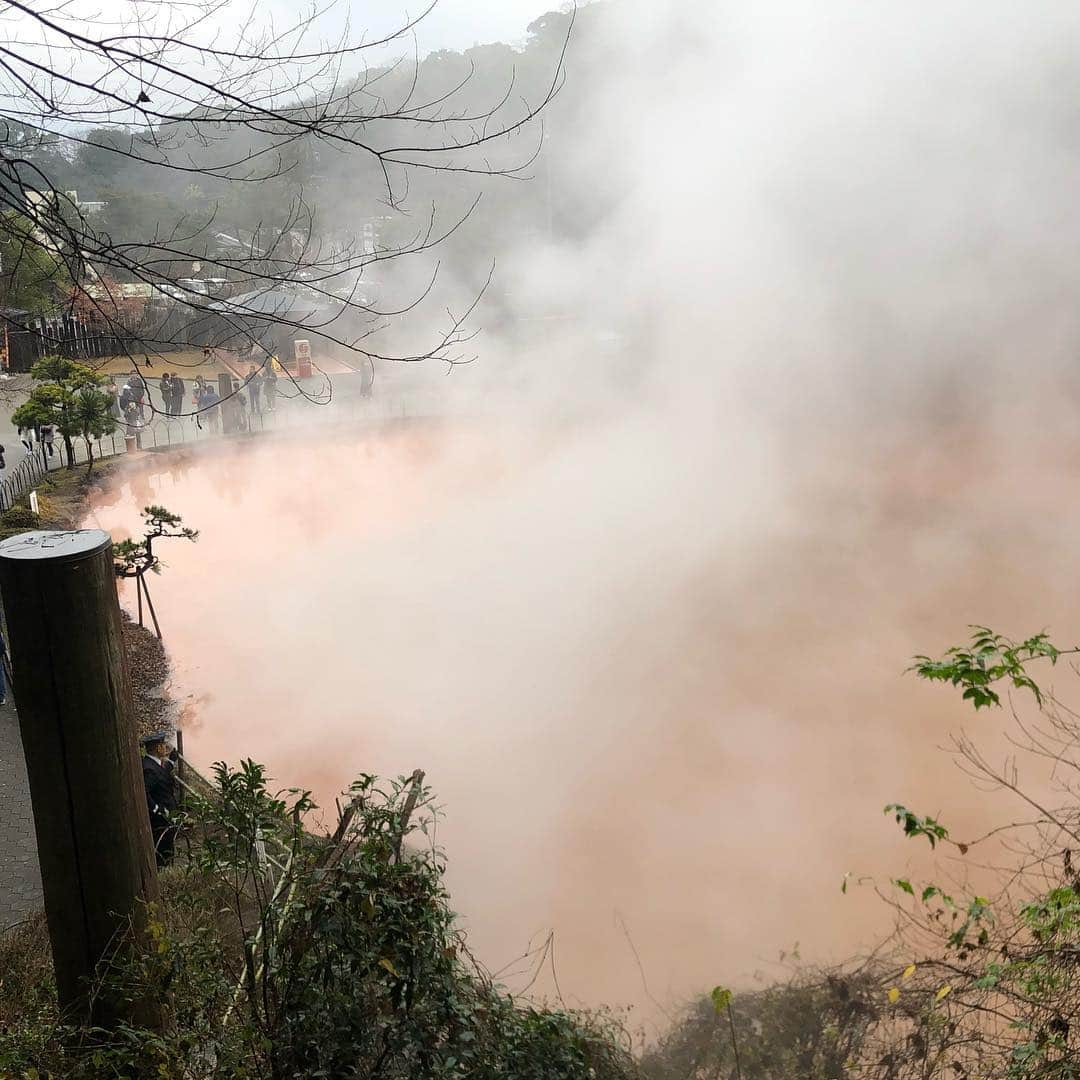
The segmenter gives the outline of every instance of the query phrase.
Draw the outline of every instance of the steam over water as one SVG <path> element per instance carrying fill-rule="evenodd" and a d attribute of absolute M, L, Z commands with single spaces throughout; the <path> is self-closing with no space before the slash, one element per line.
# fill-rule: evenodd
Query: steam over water
<path fill-rule="evenodd" d="M 438 837 L 448 850 L 452 895 L 482 959 L 496 969 L 526 950 L 531 937 L 555 929 L 557 974 L 568 999 L 642 1003 L 646 995 L 624 926 L 637 949 L 652 995 L 669 1003 L 722 979 L 745 982 L 798 940 L 806 957 L 846 955 L 887 928 L 883 909 L 868 896 L 838 892 L 844 872 L 899 874 L 912 856 L 880 811 L 893 798 L 942 816 L 962 838 L 983 823 L 986 808 L 937 748 L 965 714 L 949 698 L 901 675 L 910 654 L 947 645 L 972 617 L 1022 632 L 1050 623 L 1066 635 L 1073 629 L 1079 513 L 1062 497 L 1077 459 L 1053 421 L 1066 407 L 1027 429 L 1023 453 L 1000 461 L 974 429 L 927 431 L 916 446 L 869 433 L 862 445 L 820 443 L 787 464 L 783 497 L 753 508 L 753 531 L 697 534 L 691 520 L 672 521 L 656 432 L 470 423 L 408 424 L 325 443 L 270 439 L 218 455 L 154 456 L 128 467 L 95 509 L 94 521 L 118 534 L 136 525 L 139 506 L 161 501 L 203 531 L 198 544 L 165 544 L 166 572 L 151 586 L 177 672 L 173 692 L 190 705 L 185 740 L 195 761 L 261 759 L 282 784 L 314 787 L 323 806 L 361 770 L 393 775 L 425 767 L 446 813 Z M 607 467 L 638 447 L 637 465 L 615 486 Z M 724 485 L 693 474 L 706 503 L 725 500 Z"/>
<path fill-rule="evenodd" d="M 971 789 L 937 748 L 961 722 L 993 738 L 994 721 L 901 674 L 912 654 L 949 646 L 975 621 L 1021 635 L 1049 626 L 1064 645 L 1078 638 L 1077 361 L 1080 356 L 1080 128 L 1075 5 L 955 4 L 929 12 L 882 3 L 749 3 L 622 7 L 606 68 L 583 55 L 564 94 L 583 93 L 576 132 L 552 139 L 556 194 L 562 169 L 592 185 L 620 185 L 592 233 L 511 253 L 498 277 L 527 316 L 565 303 L 577 317 L 528 359 L 491 334 L 479 340 L 480 362 L 437 381 L 445 394 L 487 391 L 474 419 L 254 444 L 219 456 L 151 459 L 125 473 L 95 512 L 104 528 L 132 528 L 140 505 L 159 500 L 203 532 L 198 545 L 171 544 L 167 572 L 152 584 L 182 693 L 193 698 L 187 740 L 197 760 L 260 758 L 284 784 L 311 785 L 325 803 L 359 771 L 399 774 L 423 766 L 441 797 L 453 895 L 483 960 L 499 968 L 553 927 L 560 987 L 569 1000 L 632 1001 L 675 1001 L 698 989 L 747 979 L 797 940 L 805 957 L 839 956 L 874 941 L 886 918 L 866 889 L 840 896 L 843 873 L 896 876 L 912 857 L 880 810 L 893 800 L 942 817 L 960 839 L 1014 809 Z M 614 328 L 626 345 L 613 359 L 589 343 Z"/>

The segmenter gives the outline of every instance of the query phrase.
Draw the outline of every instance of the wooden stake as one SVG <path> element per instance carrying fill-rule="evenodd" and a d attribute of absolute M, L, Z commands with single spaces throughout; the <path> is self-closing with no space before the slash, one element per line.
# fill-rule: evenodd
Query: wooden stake
<path fill-rule="evenodd" d="M 148 586 L 145 582 L 145 574 L 138 574 L 138 580 L 140 585 L 145 596 L 146 601 L 153 623 L 156 635 L 159 640 L 162 640 L 162 635 L 153 604 L 149 592 Z"/>
<path fill-rule="evenodd" d="M 68 532 L 29 532 L 0 542 L 0 589 L 7 618 L 21 733 L 30 785 L 46 911 L 60 1005 L 66 1020 L 109 1027 L 123 1021 L 157 1029 L 163 1023 L 160 1002 L 143 998 L 132 1000 L 111 987 L 104 965 L 121 961 L 145 921 L 145 902 L 157 900 L 158 888 L 121 627 L 110 537 L 99 529 Z"/>

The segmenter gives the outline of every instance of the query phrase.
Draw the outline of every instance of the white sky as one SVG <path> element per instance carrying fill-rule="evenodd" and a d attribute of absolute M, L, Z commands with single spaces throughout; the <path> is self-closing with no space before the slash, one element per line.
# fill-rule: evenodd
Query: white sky
<path fill-rule="evenodd" d="M 525 37 L 527 25 L 541 15 L 551 10 L 557 10 L 563 5 L 560 0 L 462 0 L 442 0 L 428 18 L 420 36 L 422 46 L 431 49 L 443 48 L 462 49 L 477 43 L 504 41 L 512 43 Z M 371 6 L 400 11 L 400 7 L 391 0 L 378 0 Z M 362 5 L 355 4 L 354 17 Z"/>
<path fill-rule="evenodd" d="M 523 40 L 529 23 L 549 11 L 563 9 L 565 0 L 440 0 L 435 8 L 423 21 L 416 33 L 422 52 L 444 49 L 460 50 L 479 44 L 501 41 L 513 44 Z M 319 21 L 324 28 L 343 26 L 347 15 L 353 32 L 357 34 L 365 27 L 371 37 L 384 33 L 422 11 L 430 0 L 339 0 L 338 6 Z M 295 19 L 304 6 L 286 0 L 273 0 L 268 4 L 260 5 L 262 12 L 273 11 L 276 22 Z M 245 0 L 237 0 L 242 7 Z"/>
<path fill-rule="evenodd" d="M 225 0 L 206 0 L 208 12 L 200 18 L 198 0 L 192 5 L 146 0 L 77 0 L 58 9 L 31 0 L 42 14 L 70 30 L 85 31 L 88 27 L 104 36 L 140 33 L 179 37 L 193 47 L 258 48 L 268 35 L 280 35 L 275 51 L 312 53 L 384 39 L 424 12 L 431 0 Z M 384 47 L 346 56 L 339 73 L 347 76 L 412 54 L 417 47 L 421 56 L 438 49 L 461 50 L 489 42 L 524 43 L 529 23 L 550 11 L 568 6 L 564 0 L 440 0 L 415 28 L 416 46 L 410 33 Z M 61 121 L 89 125 L 128 122 L 110 111 L 110 100 L 97 91 L 103 88 L 125 98 L 140 75 L 136 67 L 104 69 L 100 56 L 90 50 L 72 50 L 66 39 L 22 14 L 0 11 L 0 40 L 15 46 L 28 63 L 21 75 L 35 84 L 47 98 L 52 92 L 50 81 L 28 65 L 32 59 L 99 88 L 93 91 L 65 90 L 71 115 Z M 201 66 L 198 53 L 173 49 L 169 57 L 185 75 L 218 85 L 223 77 L 233 78 L 237 74 L 211 54 Z M 18 116 L 26 105 L 23 87 L 12 78 L 0 85 L 2 103 Z M 316 60 L 273 74 L 280 82 L 305 86 L 306 72 L 320 67 Z M 151 79 L 159 108 L 172 90 L 172 76 Z M 182 101 L 191 89 L 176 89 Z"/>

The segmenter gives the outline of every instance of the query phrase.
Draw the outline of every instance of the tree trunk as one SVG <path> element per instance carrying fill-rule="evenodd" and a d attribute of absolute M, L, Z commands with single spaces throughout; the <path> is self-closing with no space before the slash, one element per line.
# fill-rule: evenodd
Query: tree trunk
<path fill-rule="evenodd" d="M 73 444 L 71 437 L 65 434 L 64 433 L 63 439 L 65 450 L 67 457 L 67 466 L 69 469 L 74 467 L 75 459 Z"/>
<path fill-rule="evenodd" d="M 88 468 L 87 470 L 88 474 L 91 472 L 93 465 L 94 458 L 92 441 L 90 437 L 86 437 L 85 440 L 87 446 L 88 456 Z"/>

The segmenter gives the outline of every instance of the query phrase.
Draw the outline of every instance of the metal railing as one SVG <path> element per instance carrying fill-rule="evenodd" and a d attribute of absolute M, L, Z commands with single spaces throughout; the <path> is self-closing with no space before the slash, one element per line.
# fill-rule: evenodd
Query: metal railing
<path fill-rule="evenodd" d="M 223 432 L 221 418 L 214 424 L 203 415 L 197 424 L 194 416 L 168 417 L 159 412 L 154 413 L 150 421 L 142 425 L 131 425 L 121 422 L 113 434 L 93 441 L 94 460 L 109 458 L 127 451 L 127 436 L 134 436 L 137 449 L 156 450 L 221 440 L 238 434 L 259 433 L 270 430 L 283 431 L 291 428 L 308 429 L 318 420 L 318 411 L 310 412 L 302 405 L 287 406 L 283 396 L 274 410 L 247 413 L 247 427 L 245 432 Z M 50 473 L 63 469 L 69 464 L 62 439 L 56 437 L 50 454 L 47 444 L 36 443 L 30 452 L 5 473 L 0 484 L 0 512 L 10 510 Z M 415 417 L 439 414 L 442 410 L 429 401 L 410 395 L 388 395 L 365 399 L 343 414 L 337 412 L 334 419 L 346 423 L 359 421 L 384 422 Z M 89 462 L 85 440 L 79 437 L 72 440 L 73 465 L 85 465 Z"/>
<path fill-rule="evenodd" d="M 6 470 L 0 489 L 0 512 L 12 509 L 20 497 L 34 488 L 44 477 L 47 471 L 47 465 L 37 453 L 30 453 L 19 462 L 10 470 Z"/>
<path fill-rule="evenodd" d="M 222 438 L 221 428 L 213 429 L 209 423 L 203 422 L 201 428 L 190 417 L 173 419 L 156 416 L 153 421 L 141 426 L 120 425 L 112 435 L 93 440 L 93 453 L 95 461 L 127 452 L 127 436 L 133 437 L 138 450 L 159 449 Z M 11 469 L 6 470 L 0 483 L 0 512 L 10 510 L 50 473 L 61 470 L 69 464 L 62 439 L 56 438 L 52 444 L 38 443 Z M 72 465 L 87 465 L 89 458 L 85 440 L 79 437 L 72 440 Z M 270 426 L 266 417 L 275 415 L 255 413 L 249 419 L 249 430 L 258 433 Z"/>

